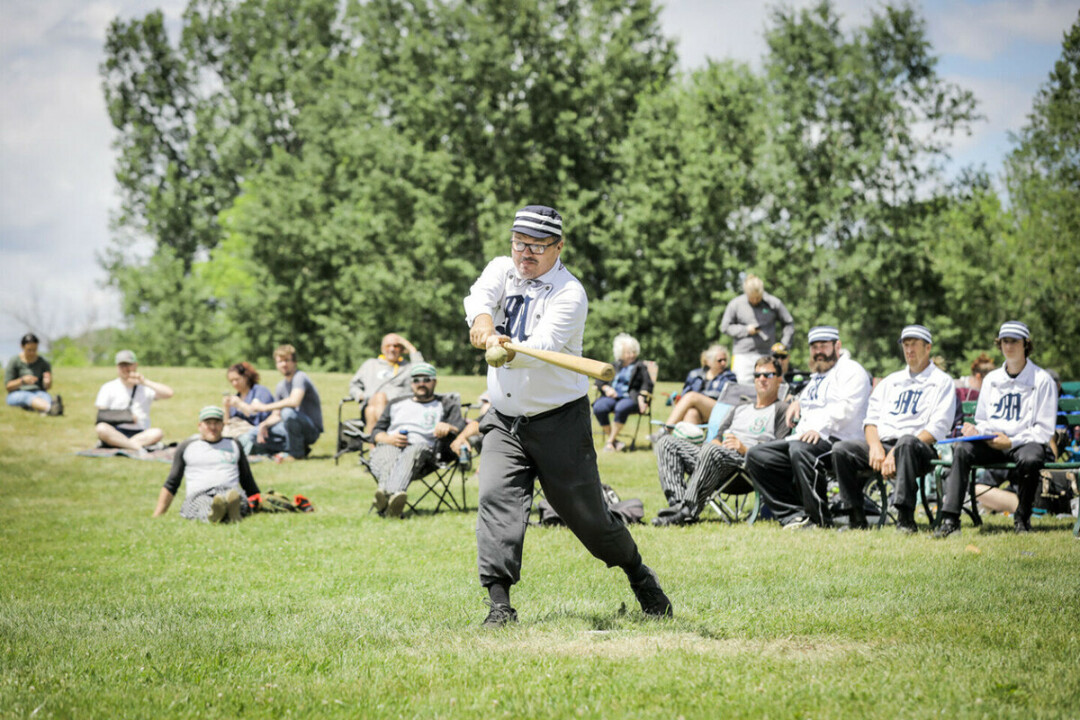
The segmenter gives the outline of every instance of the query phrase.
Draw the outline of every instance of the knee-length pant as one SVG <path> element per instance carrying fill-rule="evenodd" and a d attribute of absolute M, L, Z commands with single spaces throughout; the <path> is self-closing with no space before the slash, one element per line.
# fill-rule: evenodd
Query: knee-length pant
<path fill-rule="evenodd" d="M 687 440 L 669 435 L 659 437 L 655 448 L 660 483 L 670 506 L 682 503 L 689 506 L 695 517 L 699 514 L 711 495 L 733 474 L 743 467 L 743 457 L 736 452 L 710 442 L 699 447 Z"/>
<path fill-rule="evenodd" d="M 942 512 L 958 516 L 967 492 L 970 469 L 973 465 L 981 465 L 1011 462 L 1018 466 L 1009 475 L 1010 482 L 1018 487 L 1018 506 L 1015 514 L 1017 518 L 1026 519 L 1030 517 L 1038 486 L 1039 472 L 1045 463 L 1050 461 L 1051 453 L 1048 446 L 1040 443 L 1026 443 L 1003 451 L 992 448 L 985 441 L 955 442 L 951 467 L 947 478 Z"/>
<path fill-rule="evenodd" d="M 932 448 L 914 435 L 905 435 L 900 438 L 881 441 L 886 453 L 893 451 L 896 466 L 895 487 L 892 503 L 897 507 L 913 511 L 916 505 L 918 479 L 931 470 L 931 462 L 937 454 Z M 872 475 L 869 460 L 869 444 L 864 440 L 841 441 L 833 446 L 831 459 L 842 497 L 853 508 L 863 508 L 865 479 Z"/>
<path fill-rule="evenodd" d="M 746 459 L 746 467 L 763 500 L 782 524 L 786 525 L 805 515 L 815 524 L 825 526 L 833 524 L 826 495 L 827 481 L 825 474 L 816 472 L 815 463 L 818 457 L 831 449 L 833 442 L 824 438 L 812 444 L 796 440 L 780 440 L 756 445 L 749 450 Z"/>
<path fill-rule="evenodd" d="M 626 527 L 613 516 L 603 498 L 592 438 L 592 429 L 588 400 L 583 397 L 553 410 L 530 418 L 506 416 L 494 411 L 486 413 L 479 427 L 484 435 L 484 451 L 480 461 L 479 480 L 480 485 L 477 523 L 478 567 L 481 584 L 485 587 L 497 583 L 511 585 L 519 580 L 524 539 L 532 497 L 534 479 L 538 479 L 548 502 L 568 527 L 594 556 L 611 566 L 635 568 L 641 561 L 636 544 Z"/>
<path fill-rule="evenodd" d="M 380 488 L 390 495 L 400 492 L 405 492 L 412 480 L 433 469 L 435 456 L 434 449 L 427 445 L 417 443 L 401 448 L 388 444 L 377 444 L 371 452 L 370 466 Z"/>

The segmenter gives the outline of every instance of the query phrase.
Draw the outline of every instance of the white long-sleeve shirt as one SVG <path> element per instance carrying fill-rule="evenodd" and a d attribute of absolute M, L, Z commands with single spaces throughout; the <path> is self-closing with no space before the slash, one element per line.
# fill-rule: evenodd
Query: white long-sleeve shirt
<path fill-rule="evenodd" d="M 974 422 L 980 434 L 1004 433 L 1012 442 L 1013 446 L 1029 443 L 1048 444 L 1053 436 L 1058 402 L 1055 383 L 1048 373 L 1028 360 L 1023 369 L 1016 378 L 1010 377 L 1003 366 L 988 373 L 984 379 L 978 400 Z"/>
<path fill-rule="evenodd" d="M 817 431 L 823 438 L 835 438 L 841 440 L 863 439 L 863 423 L 866 413 L 870 389 L 870 378 L 864 368 L 843 352 L 836 364 L 824 373 L 813 373 L 809 382 L 799 395 L 800 420 L 790 438 L 796 438 L 811 430 Z"/>
<path fill-rule="evenodd" d="M 951 429 L 955 414 L 956 393 L 952 378 L 931 363 L 922 372 L 913 375 L 908 368 L 892 373 L 881 381 L 871 393 L 863 426 L 876 425 L 880 440 L 894 440 L 906 435 L 916 435 L 925 429 L 936 441 L 945 438 Z"/>
<path fill-rule="evenodd" d="M 489 314 L 493 317 L 496 333 L 509 336 L 520 345 L 581 356 L 584 330 L 588 309 L 588 300 L 582 285 L 559 260 L 548 273 L 531 280 L 521 278 L 510 257 L 504 256 L 491 260 L 464 300 L 467 324 L 471 327 L 478 315 Z M 533 416 L 556 408 L 585 396 L 588 391 L 588 380 L 585 376 L 518 353 L 513 360 L 498 368 L 489 367 L 487 379 L 492 406 L 500 413 L 510 416 Z"/>

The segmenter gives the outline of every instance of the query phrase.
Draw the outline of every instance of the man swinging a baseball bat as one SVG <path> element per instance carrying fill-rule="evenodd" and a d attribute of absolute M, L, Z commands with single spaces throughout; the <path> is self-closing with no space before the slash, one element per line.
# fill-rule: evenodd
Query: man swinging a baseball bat
<path fill-rule="evenodd" d="M 528 206 L 517 212 L 512 228 L 511 255 L 492 259 L 463 301 L 473 346 L 490 351 L 487 382 L 493 410 L 485 415 L 479 429 L 484 435 L 477 527 L 478 562 L 481 585 L 488 589 L 490 612 L 482 625 L 497 628 L 518 620 L 509 598 L 510 587 L 519 580 L 524 539 L 535 479 L 539 480 L 546 499 L 584 545 L 598 559 L 624 570 L 644 613 L 655 617 L 672 616 L 672 606 L 653 571 L 644 565 L 632 536 L 608 509 L 603 499 L 593 443 L 587 379 L 581 374 L 508 349 L 504 362 L 499 348 L 508 343 L 581 357 L 588 302 L 583 286 L 559 260 L 564 243 L 561 215 L 548 206 Z"/>

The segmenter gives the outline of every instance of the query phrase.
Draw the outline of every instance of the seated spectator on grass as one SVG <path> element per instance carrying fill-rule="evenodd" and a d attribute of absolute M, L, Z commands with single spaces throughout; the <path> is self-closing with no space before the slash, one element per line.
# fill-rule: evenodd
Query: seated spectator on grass
<path fill-rule="evenodd" d="M 895 493 L 892 503 L 897 512 L 896 530 L 909 535 L 917 531 L 914 516 L 919 479 L 931 470 L 931 462 L 938 456 L 933 445 L 948 435 L 952 424 L 956 401 L 955 389 L 951 378 L 931 360 L 932 338 L 930 331 L 922 325 L 909 325 L 903 329 L 900 340 L 907 367 L 885 377 L 871 393 L 864 423 L 864 439 L 845 440 L 834 445 L 831 458 L 842 497 L 851 508 L 849 528 L 869 529 L 864 507 L 864 484 L 871 473 L 880 473 L 883 478 L 895 478 Z"/>
<path fill-rule="evenodd" d="M 39 341 L 36 335 L 27 332 L 21 339 L 21 352 L 9 360 L 5 372 L 5 383 L 8 405 L 38 412 L 44 415 L 63 415 L 62 399 L 58 394 L 54 399 L 48 392 L 52 383 L 51 363 L 38 354 Z"/>
<path fill-rule="evenodd" d="M 130 350 L 122 350 L 115 355 L 118 378 L 105 383 L 99 391 L 94 404 L 99 411 L 130 411 L 134 421 L 115 424 L 102 421 L 97 422 L 95 428 L 98 439 L 106 447 L 126 449 L 142 452 L 161 442 L 164 433 L 161 429 L 151 426 L 150 411 L 151 403 L 157 400 L 167 400 L 175 394 L 169 386 L 146 378 L 139 372 L 136 354 Z"/>
<path fill-rule="evenodd" d="M 1017 533 L 1029 533 L 1031 515 L 1039 480 L 1039 473 L 1045 463 L 1053 460 L 1050 442 L 1054 434 L 1057 396 L 1051 376 L 1028 359 L 1033 347 L 1030 331 L 1023 322 L 1007 321 L 1000 327 L 996 343 L 1005 358 L 1005 364 L 986 375 L 980 391 L 973 423 L 964 423 L 962 436 L 992 435 L 994 439 L 955 443 L 941 513 L 942 520 L 934 534 L 934 538 L 942 538 L 960 532 L 959 515 L 967 490 L 967 481 L 971 466 L 1001 463 L 1014 463 L 1018 466 L 1008 474 L 1010 482 L 1017 490 L 1018 497 L 1014 517 L 1014 528 Z M 976 496 L 989 494 L 990 487 L 976 483 Z"/>
<path fill-rule="evenodd" d="M 276 462 L 283 462 L 304 459 L 324 429 L 320 396 L 313 383 L 305 372 L 298 370 L 296 351 L 292 345 L 281 345 L 273 351 L 276 367 L 283 377 L 276 388 L 273 402 L 268 403 L 257 400 L 248 403 L 250 411 L 258 413 L 270 411 L 270 415 L 248 434 L 252 454 L 271 454 Z"/>
<path fill-rule="evenodd" d="M 784 437 L 791 431 L 784 421 L 788 403 L 777 401 L 782 378 L 779 361 L 770 357 L 762 357 L 755 362 L 754 375 L 756 402 L 737 406 L 721 423 L 717 437 L 700 447 L 688 440 L 672 434 L 660 436 L 655 447 L 660 483 L 670 507 L 652 521 L 656 526 L 681 525 L 697 522 L 708 499 L 735 473 L 743 467 L 745 456 L 749 448 L 760 443 Z"/>
<path fill-rule="evenodd" d="M 707 369 L 701 387 L 681 395 L 664 424 L 673 427 L 676 423 L 684 421 L 693 424 L 702 424 L 706 422 L 725 384 L 736 381 L 735 373 L 728 369 L 729 353 L 725 346 L 717 344 L 710 347 L 706 352 Z"/>
<path fill-rule="evenodd" d="M 648 412 L 648 397 L 654 386 L 645 363 L 639 360 L 640 346 L 637 340 L 627 334 L 621 333 L 614 340 L 613 346 L 616 374 L 612 382 L 597 380 L 597 386 L 601 394 L 593 405 L 593 411 L 606 438 L 605 451 L 621 451 L 626 445 L 616 438 L 631 414 Z"/>
<path fill-rule="evenodd" d="M 757 444 L 746 455 L 746 467 L 762 500 L 785 528 L 800 529 L 832 526 L 832 518 L 826 495 L 827 481 L 825 474 L 817 472 L 815 465 L 818 457 L 830 451 L 836 442 L 860 438 L 870 392 L 870 378 L 865 369 L 843 350 L 837 327 L 817 326 L 808 333 L 811 379 L 795 401 L 788 408 L 786 419 L 789 425 L 796 415 L 802 415 L 792 434 L 785 439 Z"/>
<path fill-rule="evenodd" d="M 436 394 L 436 369 L 430 363 L 418 363 L 410 369 L 412 395 L 392 400 L 375 425 L 373 440 L 376 444 L 371 453 L 370 468 L 378 484 L 375 494 L 375 508 L 381 517 L 400 517 L 407 502 L 407 488 L 412 481 L 434 468 L 439 442 L 449 443 L 465 426 L 459 403 L 454 397 Z"/>
<path fill-rule="evenodd" d="M 227 372 L 227 379 L 236 391 L 236 395 L 225 395 L 224 405 L 228 414 L 223 436 L 229 438 L 235 437 L 240 439 L 243 444 L 254 438 L 250 434 L 252 430 L 256 430 L 262 421 L 269 417 L 271 411 L 254 412 L 250 404 L 257 400 L 264 403 L 272 403 L 275 398 L 268 388 L 259 384 L 260 376 L 256 369 L 248 362 L 242 361 L 231 366 Z M 250 454 L 250 443 L 243 448 Z"/>
<path fill-rule="evenodd" d="M 423 354 L 404 337 L 396 333 L 390 333 L 383 338 L 381 344 L 381 353 L 378 357 L 366 360 L 351 379 L 349 389 L 349 397 L 359 403 L 367 402 L 364 411 L 365 431 L 370 433 L 373 426 L 391 400 L 410 395 L 410 369 L 414 364 L 424 362 Z M 409 361 L 401 361 L 405 352 L 409 354 Z"/>
<path fill-rule="evenodd" d="M 198 437 L 189 438 L 178 446 L 171 469 L 160 494 L 152 517 L 159 517 L 167 512 L 183 479 L 187 479 L 186 496 L 179 513 L 184 518 L 214 523 L 228 522 L 237 523 L 250 512 L 248 498 L 259 493 L 246 456 L 237 439 L 223 438 L 224 410 L 213 405 L 201 409 L 198 418 Z"/>

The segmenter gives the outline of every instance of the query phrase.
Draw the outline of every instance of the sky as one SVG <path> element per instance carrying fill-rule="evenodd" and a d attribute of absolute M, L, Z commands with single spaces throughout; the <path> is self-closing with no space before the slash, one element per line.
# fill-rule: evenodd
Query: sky
<path fill-rule="evenodd" d="M 110 244 L 110 215 L 118 208 L 117 188 L 112 173 L 114 131 L 107 117 L 98 72 L 107 25 L 113 17 L 134 18 L 160 7 L 175 32 L 187 0 L 0 0 L 0 201 L 0 359 L 18 352 L 18 338 L 29 329 L 52 338 L 121 322 L 118 297 L 101 286 L 105 276 L 97 258 Z M 939 75 L 975 93 L 984 118 L 969 136 L 956 139 L 952 148 L 952 171 L 975 165 L 997 175 L 1011 146 L 1008 133 L 1022 128 L 1034 96 L 1060 55 L 1063 34 L 1079 16 L 1077 0 L 925 0 L 914 3 L 925 19 L 932 48 L 939 57 Z M 766 48 L 763 37 L 770 5 L 759 0 L 667 0 L 660 15 L 664 32 L 677 40 L 682 69 L 700 67 L 708 58 L 740 60 L 759 68 Z M 868 2 L 851 0 L 834 1 L 846 28 L 866 22 Z M 792 0 L 787 5 L 807 8 L 814 0 Z"/>

